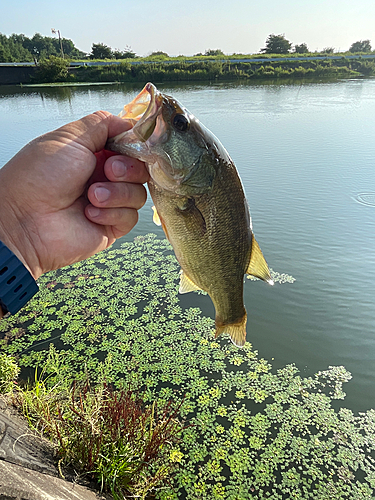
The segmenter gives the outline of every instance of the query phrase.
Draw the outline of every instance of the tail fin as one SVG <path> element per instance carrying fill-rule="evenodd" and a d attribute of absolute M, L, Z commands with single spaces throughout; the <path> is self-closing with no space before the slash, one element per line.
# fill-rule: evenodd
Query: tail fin
<path fill-rule="evenodd" d="M 240 322 L 218 326 L 216 328 L 215 338 L 217 338 L 220 334 L 225 333 L 229 334 L 232 341 L 237 347 L 243 347 L 246 341 L 246 332 L 247 314 L 245 314 Z"/>

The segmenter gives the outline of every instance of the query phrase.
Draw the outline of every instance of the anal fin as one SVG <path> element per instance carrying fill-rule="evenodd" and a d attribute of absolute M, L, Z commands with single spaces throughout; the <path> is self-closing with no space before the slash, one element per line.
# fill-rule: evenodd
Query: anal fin
<path fill-rule="evenodd" d="M 180 272 L 180 282 L 179 293 L 182 294 L 187 293 L 193 291 L 201 290 L 201 288 L 196 285 L 184 272 L 182 269 Z"/>
<path fill-rule="evenodd" d="M 274 283 L 269 270 L 267 263 L 257 242 L 253 236 L 252 240 L 252 244 L 250 262 L 246 273 L 267 282 L 271 285 L 275 284 Z"/>

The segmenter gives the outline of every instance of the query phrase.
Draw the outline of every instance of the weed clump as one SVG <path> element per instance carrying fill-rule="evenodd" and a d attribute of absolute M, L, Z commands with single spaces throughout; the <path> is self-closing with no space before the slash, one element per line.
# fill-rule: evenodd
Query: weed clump
<path fill-rule="evenodd" d="M 13 391 L 15 382 L 19 374 L 20 370 L 15 360 L 15 358 L 6 354 L 0 354 L 0 393 L 6 394 Z"/>
<path fill-rule="evenodd" d="M 49 388 L 48 379 L 38 378 L 33 387 L 17 391 L 15 398 L 18 406 L 22 406 L 24 412 L 33 428 L 41 431 L 55 443 L 59 460 L 59 469 L 62 476 L 61 465 L 72 467 L 78 474 L 98 483 L 101 491 L 109 491 L 115 500 L 121 500 L 127 498 L 146 498 L 148 494 L 168 482 L 178 465 L 176 444 L 180 441 L 180 435 L 183 427 L 177 418 L 181 405 L 174 407 L 171 402 L 161 406 L 156 400 L 150 405 L 145 405 L 140 395 L 130 389 L 123 389 L 117 392 L 110 384 L 102 383 L 93 388 L 87 380 L 83 385 L 74 383 L 69 389 L 63 381 Z M 51 345 L 51 357 L 59 356 Z"/>

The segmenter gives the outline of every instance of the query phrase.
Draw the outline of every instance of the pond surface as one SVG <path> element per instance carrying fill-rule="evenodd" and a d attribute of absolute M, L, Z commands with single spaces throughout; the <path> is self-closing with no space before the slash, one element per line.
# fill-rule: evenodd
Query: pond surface
<path fill-rule="evenodd" d="M 255 235 L 270 266 L 276 271 L 292 275 L 297 280 L 292 284 L 269 286 L 263 283 L 245 280 L 245 303 L 248 313 L 248 339 L 259 353 L 278 367 L 294 362 L 306 376 L 333 365 L 344 365 L 354 377 L 344 388 L 347 396 L 343 405 L 359 412 L 375 407 L 375 99 L 375 79 L 359 79 L 329 83 L 184 85 L 160 85 L 161 90 L 172 94 L 217 135 L 234 159 L 244 184 L 252 215 Z M 137 94 L 141 86 L 110 85 L 88 87 L 30 88 L 0 87 L 0 165 L 2 165 L 28 141 L 38 135 L 98 109 L 103 109 L 116 113 Z M 151 199 L 140 213 L 140 222 L 126 239 L 150 232 L 162 235 L 161 229 L 152 224 Z M 201 295 L 189 294 L 180 297 L 182 306 L 199 306 L 206 315 L 213 317 L 214 309 L 209 298 Z"/>

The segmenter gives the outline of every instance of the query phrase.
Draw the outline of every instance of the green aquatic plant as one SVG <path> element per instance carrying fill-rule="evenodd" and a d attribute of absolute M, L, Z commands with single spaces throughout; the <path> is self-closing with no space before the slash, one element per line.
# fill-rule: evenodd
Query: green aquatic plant
<path fill-rule="evenodd" d="M 178 296 L 179 267 L 168 242 L 147 234 L 66 269 L 47 274 L 40 279 L 40 292 L 19 314 L 0 323 L 3 350 L 18 358 L 24 372 L 46 364 L 50 342 L 54 343 L 59 353 L 59 374 L 68 380 L 105 380 L 120 391 L 129 387 L 142 394 L 144 404 L 152 405 L 157 399 L 162 405 L 173 399 L 180 405 L 179 417 L 193 425 L 183 430 L 180 443 L 175 447 L 171 456 L 178 467 L 171 485 L 159 490 L 156 498 L 171 500 L 184 497 L 190 500 L 216 499 L 231 500 L 263 499 L 338 500 L 349 499 L 370 500 L 375 494 L 375 410 L 356 415 L 344 408 L 335 411 L 332 401 L 344 399 L 343 385 L 352 378 L 344 367 L 331 367 L 311 377 L 302 377 L 293 364 L 276 370 L 247 343 L 240 351 L 225 336 L 214 339 L 214 322 L 197 308 L 184 308 Z M 54 370 L 47 368 L 48 384 L 57 383 Z M 293 281 L 290 276 L 274 273 L 277 282 Z M 247 281 L 245 286 L 258 286 Z"/>
<path fill-rule="evenodd" d="M 286 283 L 292 283 L 297 280 L 292 276 L 285 273 L 281 273 L 274 271 L 271 267 L 270 269 L 270 273 L 274 283 L 281 283 L 279 284 Z M 252 281 L 259 281 L 259 279 L 251 275 L 247 275 L 246 278 Z"/>

